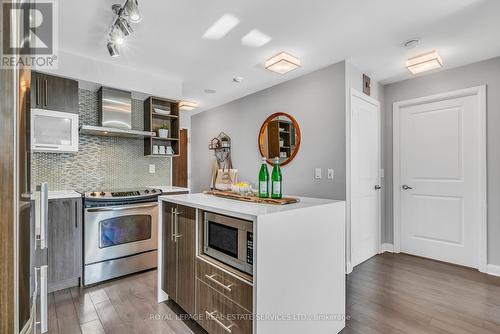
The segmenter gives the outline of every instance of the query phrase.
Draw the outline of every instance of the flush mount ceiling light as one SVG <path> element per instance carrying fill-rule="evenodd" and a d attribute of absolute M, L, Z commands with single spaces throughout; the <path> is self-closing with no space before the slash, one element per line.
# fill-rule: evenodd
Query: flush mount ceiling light
<path fill-rule="evenodd" d="M 120 56 L 118 46 L 124 45 L 125 39 L 133 33 L 133 29 L 130 23 L 137 23 L 141 21 L 142 17 L 141 17 L 137 0 L 126 0 L 123 5 L 115 4 L 111 7 L 113 11 L 117 16 L 109 31 L 109 35 L 107 47 L 110 56 L 115 57 Z"/>
<path fill-rule="evenodd" d="M 416 74 L 420 73 L 439 68 L 443 67 L 443 62 L 439 54 L 435 51 L 434 51 L 414 57 L 407 60 L 406 66 L 412 74 Z"/>
<path fill-rule="evenodd" d="M 240 20 L 236 17 L 230 14 L 225 14 L 220 18 L 210 27 L 206 31 L 203 36 L 204 39 L 218 40 L 222 38 L 239 24 Z"/>
<path fill-rule="evenodd" d="M 282 52 L 277 55 L 271 58 L 265 62 L 265 67 L 266 69 L 280 74 L 284 74 L 297 68 L 301 66 L 301 63 L 299 59 L 284 52 Z"/>
<path fill-rule="evenodd" d="M 183 100 L 185 101 L 181 101 L 179 105 L 180 110 L 190 111 L 195 109 L 198 108 L 199 104 L 197 102 L 193 101 L 189 101 Z"/>
<path fill-rule="evenodd" d="M 271 37 L 256 29 L 255 29 L 251 31 L 241 39 L 241 43 L 246 46 L 253 47 L 261 47 L 271 41 Z"/>

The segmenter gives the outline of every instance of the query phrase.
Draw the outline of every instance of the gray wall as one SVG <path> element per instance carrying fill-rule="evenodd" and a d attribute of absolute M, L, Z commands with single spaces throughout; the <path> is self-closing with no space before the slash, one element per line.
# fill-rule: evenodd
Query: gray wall
<path fill-rule="evenodd" d="M 393 237 L 392 172 L 392 125 L 392 106 L 394 102 L 477 86 L 487 84 L 487 140 L 488 216 L 488 263 L 500 265 L 500 204 L 500 192 L 497 188 L 500 184 L 500 152 L 499 148 L 500 138 L 500 57 L 465 66 L 392 84 L 385 86 L 385 151 L 385 210 L 386 216 L 384 232 L 384 242 L 393 243 Z"/>
<path fill-rule="evenodd" d="M 345 199 L 345 63 L 341 62 L 309 74 L 269 88 L 205 112 L 193 116 L 191 120 L 192 174 L 192 190 L 197 192 L 209 188 L 211 170 L 213 159 L 213 152 L 208 149 L 209 141 L 223 131 L 231 136 L 233 165 L 239 170 L 239 179 L 256 183 L 261 159 L 258 148 L 258 134 L 263 121 L 271 114 L 277 112 L 289 113 L 296 118 L 302 133 L 301 148 L 293 162 L 283 167 L 284 191 L 287 194 L 339 199 Z M 323 171 L 323 180 L 313 180 L 315 167 L 321 167 Z M 334 180 L 327 180 L 326 175 L 326 168 L 333 168 L 335 172 Z"/>
<path fill-rule="evenodd" d="M 79 142 L 79 152 L 75 154 L 32 153 L 32 186 L 41 182 L 48 182 L 50 190 L 71 190 L 82 191 L 116 189 L 164 185 L 170 185 L 170 159 L 164 158 L 144 158 L 144 144 L 142 139 L 117 138 L 80 135 Z M 83 89 L 79 89 L 79 124 L 98 125 L 98 99 L 97 92 Z M 143 101 L 132 99 L 132 125 L 134 129 L 143 130 Z M 156 174 L 149 174 L 149 164 L 156 164 Z"/>

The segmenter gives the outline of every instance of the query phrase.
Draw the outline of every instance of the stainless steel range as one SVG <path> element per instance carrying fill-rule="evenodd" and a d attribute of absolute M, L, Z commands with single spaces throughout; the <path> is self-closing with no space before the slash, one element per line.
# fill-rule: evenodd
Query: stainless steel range
<path fill-rule="evenodd" d="M 97 191 L 85 193 L 84 198 L 84 285 L 89 285 L 128 274 L 157 267 L 157 247 L 158 205 L 157 198 L 162 192 L 158 189 L 128 189 L 117 191 Z"/>

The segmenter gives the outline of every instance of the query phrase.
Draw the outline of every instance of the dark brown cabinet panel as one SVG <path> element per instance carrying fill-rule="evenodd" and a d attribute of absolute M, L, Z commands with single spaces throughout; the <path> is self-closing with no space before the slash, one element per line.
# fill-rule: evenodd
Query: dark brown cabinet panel
<path fill-rule="evenodd" d="M 48 210 L 47 242 L 48 244 L 48 286 L 49 292 L 58 290 L 78 285 L 82 270 L 82 200 L 79 198 L 75 199 L 66 199 L 50 200 Z"/>
<path fill-rule="evenodd" d="M 77 113 L 79 112 L 78 105 L 78 82 L 74 80 L 58 77 L 36 72 L 32 72 L 31 91 L 31 104 L 33 108 L 45 109 L 64 112 Z"/>
<path fill-rule="evenodd" d="M 195 237 L 196 209 L 166 202 L 163 207 L 163 238 L 164 242 L 163 249 L 163 277 L 162 288 L 169 296 L 172 299 L 188 313 L 194 314 L 195 308 Z"/>
<path fill-rule="evenodd" d="M 195 310 L 195 233 L 196 209 L 179 205 L 178 206 L 178 219 L 177 256 L 178 260 L 177 271 L 178 278 L 177 287 L 177 297 L 176 302 L 186 311 L 190 314 L 194 314 Z"/>

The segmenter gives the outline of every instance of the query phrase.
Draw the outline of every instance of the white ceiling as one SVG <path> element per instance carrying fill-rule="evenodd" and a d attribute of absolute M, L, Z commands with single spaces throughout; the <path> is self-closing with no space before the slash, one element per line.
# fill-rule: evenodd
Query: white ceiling
<path fill-rule="evenodd" d="M 498 0 L 261 0 L 139 0 L 143 16 L 142 22 L 134 26 L 135 30 L 118 58 L 110 58 L 106 49 L 106 35 L 112 19 L 111 7 L 113 0 L 67 0 L 59 2 L 60 49 L 99 61 L 115 63 L 157 76 L 167 76 L 182 83 L 182 98 L 199 101 L 202 111 L 345 59 L 383 84 L 412 77 L 404 66 L 407 58 L 435 49 L 441 54 L 447 69 L 500 55 L 500 45 L 498 41 L 500 4 Z M 301 59 L 303 67 L 283 76 L 266 71 L 262 65 L 266 59 L 281 51 L 286 51 Z M 220 40 L 203 39 L 204 32 L 224 14 L 231 14 L 240 20 L 239 24 Z M 243 46 L 240 39 L 254 28 L 273 38 L 269 43 L 259 48 Z M 421 38 L 421 44 L 415 49 L 407 50 L 401 44 L 412 38 Z M 240 84 L 232 82 L 234 76 L 241 76 L 246 79 Z M 204 93 L 204 88 L 217 89 L 217 93 L 211 95 Z"/>

